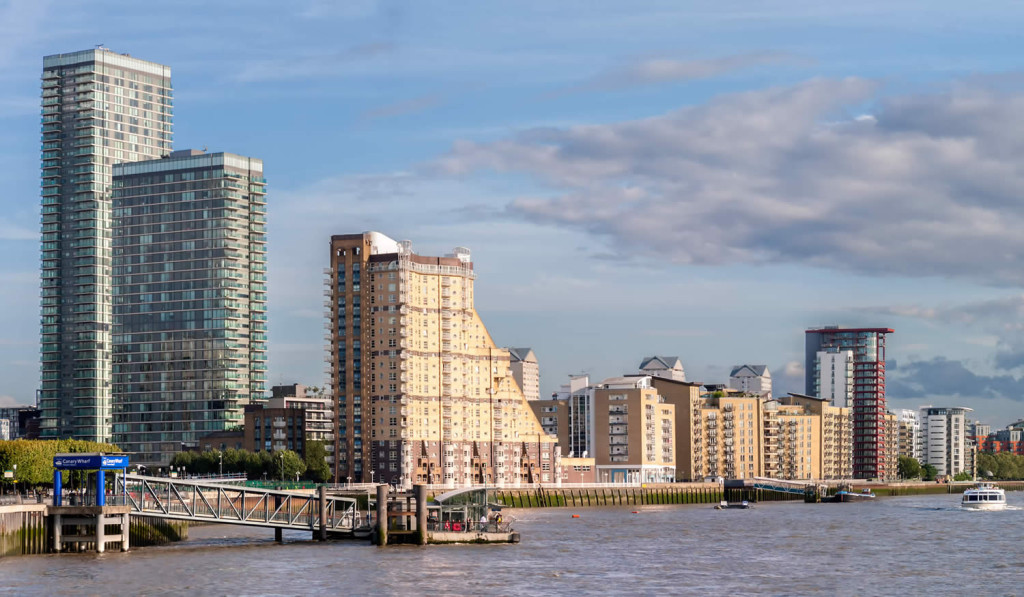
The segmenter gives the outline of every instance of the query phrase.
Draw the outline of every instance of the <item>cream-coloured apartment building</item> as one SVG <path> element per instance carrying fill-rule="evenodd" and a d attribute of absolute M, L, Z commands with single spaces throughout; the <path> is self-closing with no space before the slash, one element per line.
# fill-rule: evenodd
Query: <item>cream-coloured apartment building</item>
<path fill-rule="evenodd" d="M 536 400 L 540 399 L 539 364 L 536 356 L 531 348 L 508 348 L 511 358 L 511 368 L 513 376 L 523 392 L 524 396 L 527 400 Z"/>
<path fill-rule="evenodd" d="M 786 397 L 779 398 L 782 405 L 795 406 L 805 409 L 816 421 L 811 425 L 813 463 L 809 479 L 851 479 L 853 474 L 853 429 L 852 408 L 831 405 L 831 400 L 791 393 Z M 785 478 L 805 478 L 803 477 L 781 477 Z"/>
<path fill-rule="evenodd" d="M 332 236 L 330 248 L 330 267 L 325 271 L 328 355 L 326 359 L 336 414 L 334 477 L 336 481 L 387 482 L 405 486 L 421 483 L 461 486 L 483 483 L 505 486 L 557 480 L 560 459 L 556 438 L 545 433 L 512 375 L 509 352 L 495 345 L 474 307 L 474 272 L 469 250 L 459 247 L 443 258 L 414 254 L 408 241 L 398 242 L 376 232 Z"/>
<path fill-rule="evenodd" d="M 650 376 L 626 376 L 606 379 L 594 388 L 593 401 L 594 434 L 593 438 L 598 482 L 672 482 L 675 478 L 676 457 L 675 450 L 675 407 L 664 399 L 654 387 Z"/>

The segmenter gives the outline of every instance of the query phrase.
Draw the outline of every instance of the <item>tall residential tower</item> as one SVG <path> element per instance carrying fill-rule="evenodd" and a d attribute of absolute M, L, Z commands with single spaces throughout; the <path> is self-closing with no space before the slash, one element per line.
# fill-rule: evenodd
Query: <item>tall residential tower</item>
<path fill-rule="evenodd" d="M 111 211 L 110 190 L 113 164 L 156 158 L 170 153 L 172 142 L 172 109 L 171 68 L 100 48 L 44 57 L 42 80 L 42 134 L 41 345 L 40 433 L 42 437 L 105 441 L 111 440 L 112 397 Z"/>
<path fill-rule="evenodd" d="M 418 482 L 454 486 L 477 484 L 517 485 L 521 482 L 551 482 L 558 479 L 560 459 L 556 438 L 545 433 L 512 374 L 509 352 L 495 345 L 474 307 L 474 272 L 468 249 L 458 247 L 444 258 L 417 255 L 406 240 L 400 243 L 376 232 L 332 236 L 330 266 L 326 271 L 328 368 L 336 409 L 334 477 L 337 481 L 390 482 L 405 486 Z"/>
<path fill-rule="evenodd" d="M 113 169 L 113 361 L 114 441 L 123 449 L 137 454 L 132 462 L 164 466 L 181 447 L 195 446 L 199 436 L 243 424 L 243 406 L 264 396 L 266 362 L 266 203 L 262 161 L 229 153 L 208 154 L 184 149 L 162 159 L 116 165 Z"/>
<path fill-rule="evenodd" d="M 887 465 L 896 455 L 889 453 L 886 436 L 885 356 L 886 336 L 895 330 L 887 328 L 841 328 L 836 325 L 822 328 L 807 329 L 805 335 L 805 383 L 806 393 L 811 394 L 822 389 L 822 384 L 816 375 L 821 375 L 821 354 L 840 355 L 847 351 L 852 352 L 853 360 L 853 385 L 852 404 L 835 406 L 853 406 L 853 474 L 855 478 L 864 479 L 877 478 L 884 479 L 895 478 L 897 472 Z"/>

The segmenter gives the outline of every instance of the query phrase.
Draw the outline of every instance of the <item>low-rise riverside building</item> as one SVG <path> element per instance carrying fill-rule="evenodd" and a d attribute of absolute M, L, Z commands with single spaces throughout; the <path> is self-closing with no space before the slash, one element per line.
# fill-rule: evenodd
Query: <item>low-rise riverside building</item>
<path fill-rule="evenodd" d="M 782 405 L 801 407 L 815 420 L 812 424 L 812 443 L 809 447 L 811 460 L 810 479 L 852 479 L 853 453 L 853 408 L 835 406 L 827 399 L 791 393 L 787 397 L 779 398 Z M 816 436 L 813 429 L 819 430 Z"/>
<path fill-rule="evenodd" d="M 606 379 L 594 389 L 593 404 L 595 438 L 594 445 L 598 482 L 672 482 L 675 478 L 675 407 L 666 401 L 651 384 L 651 376 L 627 376 Z"/>
<path fill-rule="evenodd" d="M 563 457 L 561 461 L 561 482 L 574 484 L 593 483 L 597 482 L 596 460 L 593 458 Z"/>

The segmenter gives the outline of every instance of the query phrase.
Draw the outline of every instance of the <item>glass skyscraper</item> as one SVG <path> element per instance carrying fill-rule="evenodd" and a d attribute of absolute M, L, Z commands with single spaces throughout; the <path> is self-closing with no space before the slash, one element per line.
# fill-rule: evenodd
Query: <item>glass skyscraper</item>
<path fill-rule="evenodd" d="M 113 172 L 113 356 L 114 440 L 121 449 L 136 453 L 132 460 L 147 465 L 166 465 L 181 448 L 195 446 L 200 436 L 243 424 L 243 407 L 253 399 L 262 399 L 265 388 L 266 352 L 266 281 L 265 184 L 262 161 L 228 153 L 206 153 L 184 149 L 161 159 L 115 165 Z"/>
<path fill-rule="evenodd" d="M 41 160 L 42 229 L 41 250 L 41 346 L 40 433 L 43 438 L 69 438 L 98 441 L 111 440 L 112 389 L 111 384 L 112 317 L 111 304 L 111 220 L 109 191 L 113 164 L 166 156 L 172 148 L 172 93 L 170 68 L 100 48 L 45 57 L 42 77 Z"/>

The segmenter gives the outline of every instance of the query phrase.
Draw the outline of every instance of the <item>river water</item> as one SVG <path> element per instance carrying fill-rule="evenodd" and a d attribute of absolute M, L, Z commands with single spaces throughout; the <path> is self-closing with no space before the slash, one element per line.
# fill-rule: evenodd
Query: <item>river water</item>
<path fill-rule="evenodd" d="M 962 511 L 958 506 L 959 494 L 887 498 L 868 503 L 838 504 L 763 503 L 750 510 L 716 511 L 705 505 L 511 510 L 523 539 L 519 545 L 402 547 L 376 548 L 361 542 L 312 543 L 307 533 L 285 533 L 285 545 L 274 544 L 272 530 L 216 525 L 191 529 L 189 542 L 117 553 L 0 558 L 0 594 L 31 595 L 321 595 L 565 595 L 630 594 L 653 595 L 1024 595 L 1024 494 L 1008 493 L 1011 509 L 999 512 Z"/>

